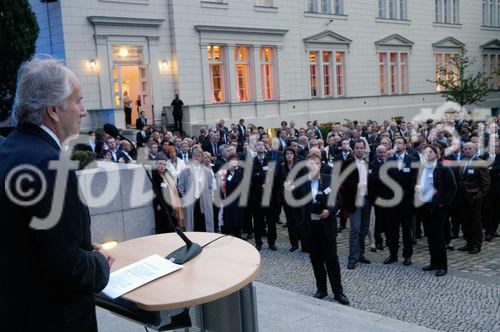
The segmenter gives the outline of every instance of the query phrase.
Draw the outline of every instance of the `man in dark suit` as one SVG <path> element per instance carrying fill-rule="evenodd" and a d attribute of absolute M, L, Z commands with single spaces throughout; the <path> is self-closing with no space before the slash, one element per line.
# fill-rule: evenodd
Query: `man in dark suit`
<path fill-rule="evenodd" d="M 365 149 L 365 143 L 362 139 L 355 140 L 354 155 L 342 163 L 341 170 L 341 174 L 348 174 L 341 186 L 341 190 L 344 208 L 350 215 L 350 229 L 349 246 L 348 269 L 354 269 L 357 263 L 369 264 L 371 262 L 364 257 L 365 238 L 368 233 L 370 218 L 371 206 L 368 197 L 368 162 L 364 159 Z"/>
<path fill-rule="evenodd" d="M 343 292 L 341 281 L 340 267 L 337 254 L 337 247 L 336 240 L 337 234 L 335 216 L 339 209 L 341 204 L 341 197 L 339 193 L 334 206 L 330 206 L 328 203 L 330 195 L 333 195 L 331 187 L 331 179 L 329 176 L 320 174 L 320 169 L 321 159 L 316 153 L 310 153 L 307 157 L 308 178 L 306 182 L 294 189 L 294 197 L 300 200 L 307 197 L 307 202 L 296 208 L 296 220 L 303 230 L 302 235 L 310 252 L 310 257 L 313 268 L 316 281 L 317 292 L 313 297 L 322 299 L 327 296 L 327 275 L 330 282 L 334 298 L 341 304 L 348 305 L 349 301 Z"/>
<path fill-rule="evenodd" d="M 0 193 L 0 210 L 2 214 L 0 227 L 0 331 L 42 331 L 46 332 L 71 331 L 97 331 L 94 296 L 106 286 L 113 259 L 100 248 L 91 244 L 89 211 L 79 198 L 77 177 L 68 159 L 61 154 L 61 146 L 80 132 L 80 119 L 87 114 L 81 102 L 82 97 L 80 85 L 75 75 L 60 62 L 50 58 L 35 58 L 22 65 L 19 73 L 15 109 L 18 126 L 0 146 L 0 181 L 7 186 Z M 23 187 L 16 186 L 19 181 L 23 182 Z M 59 91 L 61 95 L 51 98 Z"/>
<path fill-rule="evenodd" d="M 143 127 L 147 126 L 147 118 L 145 116 L 145 112 L 141 110 L 140 115 L 136 120 L 136 129 L 141 130 L 143 129 Z"/>
<path fill-rule="evenodd" d="M 500 137 L 496 136 L 495 143 L 495 155 L 490 158 L 490 163 L 489 170 L 491 182 L 490 190 L 488 191 L 489 211 L 487 222 L 485 226 L 485 241 L 491 241 L 495 237 L 499 237 L 497 230 L 499 222 L 500 216 L 500 204 L 497 203 L 500 202 L 500 143 L 499 138 Z"/>
<path fill-rule="evenodd" d="M 175 99 L 171 102 L 171 106 L 173 107 L 173 114 L 175 130 L 178 131 L 181 136 L 183 135 L 182 124 L 183 110 L 182 108 L 184 104 L 182 100 L 179 98 L 179 94 L 175 94 Z"/>
<path fill-rule="evenodd" d="M 382 181 L 380 177 L 380 169 L 386 161 L 386 156 L 387 150 L 385 146 L 379 144 L 375 151 L 376 158 L 369 164 L 368 190 L 369 198 L 371 203 L 374 207 L 375 215 L 375 223 L 374 236 L 376 249 L 380 250 L 384 249 L 381 233 L 385 233 L 385 225 L 390 217 L 389 208 L 381 206 L 376 203 L 379 198 L 387 200 L 391 198 L 391 191 Z"/>
<path fill-rule="evenodd" d="M 257 153 L 253 160 L 252 179 L 250 191 L 251 208 L 253 209 L 254 223 L 254 230 L 255 242 L 257 250 L 261 250 L 263 242 L 262 238 L 265 232 L 266 222 L 268 227 L 267 234 L 267 238 L 269 249 L 276 251 L 277 249 L 275 243 L 277 237 L 275 220 L 270 215 L 270 207 L 263 204 L 262 200 L 265 190 L 270 190 L 269 186 L 274 185 L 273 181 L 266 183 L 266 176 L 267 172 L 271 171 L 269 167 L 269 160 L 266 156 L 265 144 L 260 141 L 255 144 L 255 148 Z"/>
<path fill-rule="evenodd" d="M 428 242 L 430 257 L 430 264 L 423 268 L 424 271 L 429 271 L 436 270 L 435 276 L 444 276 L 447 272 L 447 258 L 445 233 L 445 227 L 447 211 L 451 205 L 456 194 L 457 186 L 452 170 L 448 167 L 446 167 L 439 161 L 440 157 L 440 150 L 435 146 L 428 145 L 422 150 L 423 158 L 419 174 L 418 185 L 416 185 L 416 204 L 421 216 Z"/>
<path fill-rule="evenodd" d="M 150 136 L 148 132 L 148 126 L 146 125 L 147 126 L 143 126 L 139 132 L 137 132 L 136 137 L 137 148 L 143 147 L 148 143 Z"/>
<path fill-rule="evenodd" d="M 238 141 L 241 142 L 245 141 L 245 135 L 246 127 L 244 124 L 245 119 L 240 119 L 238 125 L 237 124 L 238 134 Z"/>
<path fill-rule="evenodd" d="M 211 154 L 212 162 L 215 162 L 219 156 L 219 135 L 214 133 L 212 133 L 210 137 L 207 141 L 203 147 L 203 150 L 208 152 Z"/>
<path fill-rule="evenodd" d="M 464 145 L 463 151 L 464 159 L 464 166 L 460 171 L 459 178 L 458 203 L 461 211 L 460 215 L 464 239 L 467 244 L 457 249 L 461 251 L 467 251 L 471 254 L 478 254 L 481 250 L 483 237 L 481 219 L 481 209 L 483 200 L 489 190 L 490 184 L 490 177 L 485 161 L 478 158 L 477 153 L 477 145 L 471 142 L 469 142 Z"/>
<path fill-rule="evenodd" d="M 181 150 L 177 155 L 178 158 L 184 161 L 185 164 L 189 163 L 192 159 L 192 154 L 190 150 L 188 142 L 185 141 L 181 143 Z"/>
<path fill-rule="evenodd" d="M 298 138 L 297 157 L 300 160 L 305 160 L 306 157 L 308 153 L 309 148 L 308 143 L 308 139 L 306 136 L 302 136 Z"/>
<path fill-rule="evenodd" d="M 397 183 L 403 192 L 400 202 L 396 205 L 390 208 L 390 218 L 386 225 L 386 233 L 390 256 L 384 260 L 385 264 L 395 263 L 398 259 L 399 237 L 400 227 L 402 228 L 403 240 L 403 256 L 404 260 L 403 264 L 407 266 L 413 264 L 411 259 L 413 252 L 412 227 L 412 220 L 414 212 L 413 206 L 414 194 L 414 188 L 416 183 L 417 171 L 411 164 L 417 161 L 406 153 L 407 142 L 404 137 L 397 137 L 394 144 L 396 149 L 394 156 L 388 160 L 395 163 L 395 167 L 391 167 L 388 172 L 389 177 Z"/>

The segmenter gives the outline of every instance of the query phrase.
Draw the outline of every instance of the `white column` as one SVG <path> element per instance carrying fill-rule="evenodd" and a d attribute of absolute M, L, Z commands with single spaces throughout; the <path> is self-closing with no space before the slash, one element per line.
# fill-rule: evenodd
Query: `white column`
<path fill-rule="evenodd" d="M 236 65 L 235 60 L 235 45 L 229 45 L 227 55 L 228 53 L 227 67 L 228 75 L 227 86 L 229 93 L 229 99 L 230 103 L 237 103 L 237 97 L 238 93 L 237 84 Z"/>
<path fill-rule="evenodd" d="M 110 74 L 112 71 L 112 62 L 110 63 L 108 55 L 108 45 L 107 36 L 103 35 L 95 35 L 96 47 L 97 53 L 98 69 L 99 73 L 98 77 L 99 81 L 100 99 L 100 104 L 101 108 L 114 108 L 113 94 L 112 85 L 112 77 Z"/>
<path fill-rule="evenodd" d="M 208 60 L 207 51 L 208 44 L 204 43 L 200 43 L 200 51 L 202 63 L 202 84 L 203 88 L 204 104 L 208 104 L 212 103 L 211 92 L 210 84 L 211 86 L 210 77 L 209 64 Z"/>
<path fill-rule="evenodd" d="M 284 58 L 285 60 L 283 46 L 277 46 L 276 50 L 275 69 L 275 79 L 274 77 L 276 100 L 286 100 L 285 89 L 285 72 L 286 68 Z"/>
<path fill-rule="evenodd" d="M 261 72 L 260 57 L 260 45 L 254 45 L 253 51 L 254 59 L 253 63 L 254 71 L 254 84 L 255 100 L 256 102 L 260 102 L 264 100 L 262 94 Z"/>
<path fill-rule="evenodd" d="M 323 55 L 321 50 L 317 52 L 317 79 L 318 94 L 317 96 L 321 98 L 324 97 L 324 90 L 323 83 L 324 85 L 323 78 Z"/>
<path fill-rule="evenodd" d="M 158 124 L 162 124 L 162 119 L 161 115 L 162 111 L 161 99 L 160 82 L 160 77 L 159 64 L 160 60 L 159 53 L 159 37 L 148 37 L 149 59 L 149 79 L 150 93 L 152 97 L 151 102 L 153 106 L 154 116 L 153 123 Z"/>

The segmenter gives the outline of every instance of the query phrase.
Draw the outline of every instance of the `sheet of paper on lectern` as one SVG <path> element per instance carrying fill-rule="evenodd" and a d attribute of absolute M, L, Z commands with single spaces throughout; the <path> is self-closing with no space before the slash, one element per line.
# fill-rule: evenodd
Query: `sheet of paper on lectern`
<path fill-rule="evenodd" d="M 153 255 L 122 268 L 110 274 L 110 279 L 107 286 L 102 292 L 105 295 L 113 299 L 117 298 L 149 282 L 173 272 L 181 268 L 183 266 L 174 263 L 158 255 Z"/>

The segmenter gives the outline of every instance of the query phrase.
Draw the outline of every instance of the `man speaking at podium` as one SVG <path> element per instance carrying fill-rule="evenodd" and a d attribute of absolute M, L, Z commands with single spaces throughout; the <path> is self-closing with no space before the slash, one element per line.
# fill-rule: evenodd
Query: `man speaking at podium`
<path fill-rule="evenodd" d="M 14 111 L 18 123 L 15 129 L 0 146 L 0 182 L 5 190 L 0 190 L 0 331 L 97 331 L 93 292 L 98 292 L 106 286 L 109 278 L 110 267 L 114 259 L 99 248 L 91 244 L 89 210 L 80 200 L 77 178 L 66 157 L 61 154 L 61 146 L 80 132 L 80 119 L 87 114 L 83 106 L 80 85 L 75 75 L 59 61 L 51 58 L 33 58 L 19 69 Z"/>

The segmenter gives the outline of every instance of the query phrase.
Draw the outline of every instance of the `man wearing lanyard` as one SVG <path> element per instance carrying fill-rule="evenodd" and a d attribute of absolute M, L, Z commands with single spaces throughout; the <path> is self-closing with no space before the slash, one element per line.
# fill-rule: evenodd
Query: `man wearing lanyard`
<path fill-rule="evenodd" d="M 351 215 L 350 219 L 351 223 L 350 231 L 349 248 L 348 269 L 354 269 L 357 262 L 368 264 L 371 262 L 364 257 L 364 241 L 369 229 L 371 206 L 368 198 L 368 163 L 364 160 L 365 146 L 365 142 L 359 138 L 354 144 L 354 155 L 341 164 L 341 173 L 348 172 L 349 174 L 341 186 L 341 191 L 344 203 L 344 207 Z"/>
<path fill-rule="evenodd" d="M 310 251 L 310 257 L 313 268 L 316 281 L 317 292 L 313 297 L 322 299 L 327 296 L 327 274 L 335 300 L 344 305 L 349 305 L 349 299 L 344 295 L 341 283 L 340 267 L 337 254 L 337 246 L 336 242 L 337 230 L 335 216 L 339 209 L 340 202 L 341 202 L 339 193 L 334 206 L 328 206 L 329 197 L 332 193 L 330 186 L 331 180 L 330 176 L 326 175 L 320 174 L 320 169 L 321 159 L 316 153 L 309 153 L 307 157 L 307 165 L 308 173 L 306 182 L 294 189 L 294 196 L 301 200 L 306 198 L 305 204 L 301 204 L 296 208 L 297 224 L 302 225 L 303 233 L 303 237 Z"/>
<path fill-rule="evenodd" d="M 464 166 L 459 175 L 459 183 L 458 200 L 461 211 L 461 221 L 464 239 L 467 243 L 457 250 L 467 251 L 471 254 L 476 254 L 480 252 L 483 238 L 481 220 L 481 210 L 483 199 L 489 190 L 490 184 L 490 176 L 488 170 L 485 166 L 485 162 L 481 160 L 477 157 L 477 146 L 473 143 L 469 142 L 464 145 L 463 152 L 465 160 Z"/>
<path fill-rule="evenodd" d="M 435 276 L 444 276 L 447 272 L 447 257 L 445 236 L 444 233 L 447 214 L 447 210 L 452 204 L 457 188 L 453 173 L 450 168 L 446 167 L 438 160 L 440 157 L 440 152 L 438 148 L 434 146 L 427 146 L 422 150 L 424 160 L 421 167 L 420 176 L 416 190 L 416 202 L 421 214 L 424 227 L 428 240 L 428 244 L 430 256 L 430 264 L 423 268 L 424 271 L 429 271 L 436 270 Z"/>

